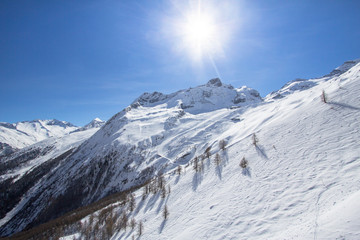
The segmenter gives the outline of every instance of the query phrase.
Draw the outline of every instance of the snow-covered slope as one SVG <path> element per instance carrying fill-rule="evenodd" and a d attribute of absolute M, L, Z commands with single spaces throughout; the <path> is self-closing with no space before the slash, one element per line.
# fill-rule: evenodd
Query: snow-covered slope
<path fill-rule="evenodd" d="M 153 177 L 158 172 L 173 168 L 176 164 L 170 158 L 181 158 L 188 154 L 182 161 L 190 160 L 193 144 L 190 142 L 180 143 L 187 147 L 172 145 L 176 142 L 185 140 L 182 134 L 189 133 L 189 128 L 181 128 L 181 120 L 189 122 L 194 130 L 200 125 L 208 123 L 207 116 L 198 113 L 208 113 L 215 109 L 254 106 L 262 101 L 257 91 L 246 87 L 236 89 L 228 85 L 223 85 L 219 79 L 212 79 L 205 85 L 167 95 L 161 94 L 157 97 L 157 93 L 142 95 L 130 106 L 114 116 L 97 132 L 91 138 L 85 142 L 50 174 L 44 177 L 41 183 L 27 191 L 32 193 L 23 198 L 14 209 L 2 224 L 8 224 L 3 228 L 2 233 L 10 233 L 15 230 L 22 229 L 28 224 L 35 221 L 38 216 L 44 215 L 49 207 L 58 211 L 50 215 L 42 216 L 46 220 L 83 205 L 97 200 L 111 193 L 124 190 L 143 183 Z M 156 146 L 161 144 L 165 139 L 170 149 L 163 153 L 157 150 Z M 64 198 L 71 199 L 71 204 L 63 205 Z M 43 205 L 54 198 L 54 206 Z M 24 220 L 24 214 L 28 215 Z"/>
<path fill-rule="evenodd" d="M 115 213 L 125 212 L 129 219 L 135 218 L 137 222 L 142 221 L 144 228 L 140 239 L 360 239 L 360 222 L 357 211 L 360 194 L 360 95 L 360 64 L 355 64 L 344 72 L 321 78 L 291 82 L 281 89 L 282 98 L 267 97 L 263 102 L 256 91 L 245 87 L 238 89 L 223 84 L 216 78 L 205 85 L 171 94 L 147 93 L 135 100 L 130 106 L 114 116 L 95 134 L 56 163 L 50 174 L 43 176 L 40 181 L 28 190 L 14 207 L 1 219 L 0 234 L 10 234 L 102 198 L 106 195 L 140 185 L 162 173 L 167 181 L 165 190 L 172 189 L 163 199 L 160 192 L 143 197 L 143 189 L 135 192 L 136 208 L 129 212 L 129 207 L 120 205 L 115 208 Z M 111 239 L 128 239 L 137 234 L 136 230 L 116 230 Z M 243 156 L 249 162 L 245 170 L 238 166 Z M 170 212 L 166 221 L 163 217 L 163 210 L 166 205 Z M 81 234 L 69 229 L 69 239 Z M 226 150 L 221 150 L 219 144 L 223 139 L 226 143 Z M 199 171 L 194 171 L 195 158 L 201 167 Z M 321 101 L 322 90 L 326 93 L 327 103 Z M 222 158 L 218 165 L 214 161 L 217 154 Z M 183 169 L 180 176 L 175 173 L 179 166 Z M 204 157 L 206 150 L 211 154 L 210 158 Z M 1 176 L 8 179 L 11 173 L 7 173 Z M 85 227 L 89 218 L 82 220 Z M 101 230 L 95 235 L 101 239 Z M 98 227 L 106 229 L 102 222 Z M 91 227 L 95 229 L 96 219 Z"/>
<path fill-rule="evenodd" d="M 59 137 L 77 129 L 77 127 L 65 121 L 54 120 L 40 120 L 28 121 L 20 122 L 12 124 L 8 123 L 0 123 L 0 141 L 3 145 L 7 145 L 10 151 L 10 147 L 13 149 L 20 149 L 51 137 Z"/>
<path fill-rule="evenodd" d="M 115 208 L 115 212 L 126 211 L 129 219 L 134 218 L 143 224 L 142 239 L 360 239 L 359 203 L 360 199 L 360 95 L 360 64 L 335 77 L 307 80 L 316 84 L 306 90 L 293 92 L 282 99 L 269 101 L 254 108 L 229 110 L 221 109 L 210 113 L 196 116 L 197 123 L 182 118 L 175 132 L 180 133 L 182 128 L 189 130 L 162 143 L 155 148 L 161 154 L 169 159 L 167 163 L 175 163 L 183 167 L 183 173 L 178 175 L 168 169 L 165 175 L 167 183 L 166 189 L 170 186 L 172 192 L 164 198 L 159 197 L 162 193 L 150 194 L 143 200 L 143 189 L 136 192 L 136 208 L 132 213 L 127 210 L 128 206 Z M 188 159 L 203 155 L 206 148 L 211 145 L 211 159 L 205 158 L 203 172 L 195 172 L 192 164 L 188 166 L 188 161 L 172 156 L 171 146 L 179 146 L 185 149 L 192 149 Z M 136 230 L 119 231 L 113 235 L 113 239 L 127 239 L 138 234 Z M 244 156 L 249 163 L 248 169 L 240 169 L 239 164 Z M 225 151 L 219 149 L 218 142 L 223 139 L 227 140 L 227 146 Z M 222 160 L 218 167 L 214 162 L 214 157 L 218 152 Z M 326 92 L 328 104 L 321 102 L 322 89 Z M 164 221 L 163 210 L 166 205 L 169 212 L 168 218 Z M 253 145 L 253 132 L 258 140 L 257 144 Z M 82 222 L 88 225 L 88 217 Z"/>
<path fill-rule="evenodd" d="M 330 73 L 324 76 L 325 77 L 329 77 L 338 76 L 346 72 L 359 63 L 360 63 L 360 59 L 355 59 L 357 60 L 353 60 L 347 61 L 343 64 L 335 69 Z"/>
<path fill-rule="evenodd" d="M 0 162 L 0 218 L 1 216 L 0 225 L 1 226 L 15 215 L 23 206 L 21 200 L 22 198 L 26 199 L 31 194 L 31 190 L 33 191 L 42 184 L 42 178 L 48 175 L 58 167 L 66 158 L 71 153 L 83 142 L 95 133 L 99 128 L 92 128 L 90 129 L 73 133 L 60 137 L 53 137 L 39 142 L 19 150 L 11 155 L 3 157 L 2 162 Z"/>
<path fill-rule="evenodd" d="M 93 128 L 98 129 L 105 124 L 105 121 L 98 118 L 96 118 L 86 125 L 82 127 L 78 127 L 68 122 L 64 121 L 60 121 L 55 119 L 51 120 L 41 120 L 25 121 L 12 124 L 0 122 L 0 157 L 8 155 L 18 150 L 49 138 L 56 137 L 56 138 L 64 136 L 70 133 L 88 130 Z"/>
<path fill-rule="evenodd" d="M 187 171 L 180 176 L 168 171 L 166 179 L 172 191 L 164 200 L 159 195 L 151 195 L 142 200 L 142 190 L 137 192 L 137 209 L 128 216 L 144 223 L 143 239 L 360 239 L 359 203 L 360 199 L 360 77 L 360 64 L 349 71 L 330 80 L 318 79 L 316 86 L 304 91 L 296 91 L 282 99 L 263 104 L 245 111 L 237 110 L 219 110 L 206 116 L 208 120 L 217 122 L 218 129 L 208 129 L 204 126 L 197 128 L 198 137 L 192 141 L 195 150 L 193 156 L 201 156 L 208 145 L 213 146 L 211 160 L 205 159 L 203 172 L 196 173 L 191 166 L 182 165 Z M 112 239 L 126 239 L 137 234 L 136 230 L 119 231 Z M 244 156 L 249 162 L 249 169 L 242 170 L 238 164 Z M 216 143 L 225 138 L 228 143 L 225 151 L 220 150 Z M 220 153 L 222 161 L 218 167 L 214 162 L 215 153 Z M 322 102 L 320 96 L 323 88 L 327 94 L 328 104 Z M 164 220 L 163 212 L 165 204 L 169 212 L 168 220 Z M 257 146 L 253 144 L 253 132 L 258 139 Z M 230 123 L 233 118 L 241 120 L 235 123 Z"/>
<path fill-rule="evenodd" d="M 280 89 L 269 94 L 265 97 L 265 101 L 269 101 L 282 98 L 296 91 L 302 91 L 313 87 L 319 83 L 325 81 L 333 79 L 348 71 L 353 67 L 359 63 L 360 63 L 360 59 L 356 59 L 358 60 L 346 61 L 345 63 L 338 67 L 334 69 L 331 73 L 324 76 L 320 78 L 308 79 L 296 79 L 287 83 Z"/>

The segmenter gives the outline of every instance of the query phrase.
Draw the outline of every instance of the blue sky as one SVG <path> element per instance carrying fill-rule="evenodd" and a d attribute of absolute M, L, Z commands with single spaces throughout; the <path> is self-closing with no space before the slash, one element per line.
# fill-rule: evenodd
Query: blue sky
<path fill-rule="evenodd" d="M 206 83 L 210 79 L 219 75 L 223 82 L 238 87 L 245 85 L 256 89 L 264 96 L 274 90 L 278 89 L 287 82 L 296 78 L 318 77 L 328 73 L 345 61 L 360 58 L 360 1 L 340 0 L 309 0 L 274 1 L 270 0 L 244 1 L 202 1 L 203 7 L 207 4 L 213 8 L 219 28 L 216 39 L 226 35 L 226 41 L 222 42 L 222 53 L 203 58 L 199 61 L 192 60 L 190 51 L 176 33 L 176 25 L 171 25 L 172 21 L 180 22 L 192 5 L 185 1 L 137 1 L 133 0 L 81 1 L 40 0 L 34 1 L 0 0 L 0 121 L 5 122 L 53 118 L 69 121 L 77 125 L 83 125 L 97 117 L 106 120 L 127 106 L 142 93 L 156 91 L 168 93 Z M 214 69 L 213 64 L 217 66 L 218 72 Z"/>

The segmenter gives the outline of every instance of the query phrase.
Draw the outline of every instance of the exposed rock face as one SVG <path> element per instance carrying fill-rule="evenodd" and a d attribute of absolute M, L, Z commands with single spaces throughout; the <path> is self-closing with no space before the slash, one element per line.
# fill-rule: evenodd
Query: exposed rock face
<path fill-rule="evenodd" d="M 240 88 L 235 88 L 230 85 L 223 84 L 219 78 L 216 78 L 209 80 L 207 84 L 169 94 L 165 94 L 158 92 L 148 93 L 144 93 L 131 104 L 131 108 L 136 108 L 140 106 L 147 107 L 153 107 L 161 104 L 165 104 L 169 108 L 177 106 L 189 113 L 194 114 L 202 113 L 222 108 L 239 107 L 263 101 L 260 95 L 256 90 L 244 86 Z"/>
<path fill-rule="evenodd" d="M 352 60 L 344 62 L 345 63 L 333 70 L 333 71 L 323 77 L 329 77 L 336 76 L 340 75 L 344 73 L 353 67 L 360 62 L 360 59 L 356 59 L 358 60 Z"/>
<path fill-rule="evenodd" d="M 216 78 L 209 80 L 207 84 L 205 85 L 210 86 L 221 87 L 222 85 L 222 83 L 220 79 L 219 78 Z"/>

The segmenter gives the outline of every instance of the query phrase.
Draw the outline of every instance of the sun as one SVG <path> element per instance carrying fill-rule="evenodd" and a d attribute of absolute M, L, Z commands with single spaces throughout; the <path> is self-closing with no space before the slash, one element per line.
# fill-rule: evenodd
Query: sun
<path fill-rule="evenodd" d="M 214 64 L 215 60 L 218 61 L 224 59 L 227 51 L 230 49 L 229 44 L 234 33 L 234 29 L 239 25 L 237 19 L 239 15 L 237 12 L 238 6 L 237 0 L 213 0 L 209 1 L 195 0 L 190 0 L 186 1 L 180 0 L 172 0 L 172 5 L 169 9 L 167 17 L 163 18 L 164 26 L 163 34 L 177 55 L 189 57 L 195 63 L 209 63 Z"/>
<path fill-rule="evenodd" d="M 197 57 L 201 57 L 204 53 L 208 53 L 212 51 L 216 38 L 217 33 L 219 33 L 217 29 L 213 19 L 208 15 L 204 13 L 199 12 L 194 14 L 189 14 L 186 18 L 182 27 L 182 31 L 184 44 L 188 46 L 188 47 Z"/>

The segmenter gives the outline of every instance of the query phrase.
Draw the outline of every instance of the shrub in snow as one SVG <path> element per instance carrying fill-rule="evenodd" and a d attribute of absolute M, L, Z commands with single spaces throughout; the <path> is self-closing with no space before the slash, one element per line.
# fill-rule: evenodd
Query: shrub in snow
<path fill-rule="evenodd" d="M 248 167 L 248 162 L 245 158 L 244 156 L 240 162 L 239 166 L 244 169 Z"/>
<path fill-rule="evenodd" d="M 220 140 L 219 143 L 219 148 L 223 150 L 224 151 L 227 144 L 225 140 L 223 139 L 224 140 Z"/>

